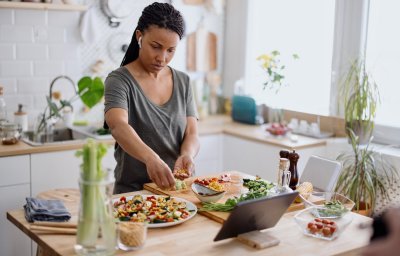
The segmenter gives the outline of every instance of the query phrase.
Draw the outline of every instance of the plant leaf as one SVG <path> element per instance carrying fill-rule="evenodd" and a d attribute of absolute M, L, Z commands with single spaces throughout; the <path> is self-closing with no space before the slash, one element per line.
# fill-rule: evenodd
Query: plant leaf
<path fill-rule="evenodd" d="M 100 102 L 104 94 L 104 84 L 101 78 L 97 77 L 96 76 L 93 80 L 91 77 L 86 76 L 79 80 L 78 85 L 78 92 L 82 101 L 87 107 L 91 108 Z"/>

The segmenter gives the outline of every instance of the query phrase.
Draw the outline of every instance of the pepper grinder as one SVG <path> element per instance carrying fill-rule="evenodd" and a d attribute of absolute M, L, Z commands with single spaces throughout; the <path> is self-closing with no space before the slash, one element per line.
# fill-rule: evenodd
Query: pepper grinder
<path fill-rule="evenodd" d="M 288 156 L 288 158 L 290 162 L 289 170 L 291 174 L 291 176 L 289 186 L 292 190 L 296 190 L 296 187 L 298 183 L 299 178 L 297 168 L 297 163 L 300 157 L 299 156 L 295 151 L 294 149 L 292 153 L 291 151 Z"/>
<path fill-rule="evenodd" d="M 289 153 L 290 153 L 289 150 L 285 149 L 281 149 L 283 150 L 280 150 L 279 154 L 280 156 L 280 158 L 284 158 L 288 159 Z"/>

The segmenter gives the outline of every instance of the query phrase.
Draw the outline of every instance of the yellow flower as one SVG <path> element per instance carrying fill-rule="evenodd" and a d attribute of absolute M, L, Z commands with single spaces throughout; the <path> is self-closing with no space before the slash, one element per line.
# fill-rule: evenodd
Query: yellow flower
<path fill-rule="evenodd" d="M 261 62 L 261 67 L 265 72 L 266 70 L 267 79 L 264 84 L 264 88 L 274 89 L 276 93 L 278 92 L 283 83 L 283 79 L 285 78 L 283 71 L 285 68 L 285 66 L 280 64 L 279 55 L 280 57 L 280 52 L 275 50 L 276 51 L 273 51 L 269 54 L 263 54 L 259 56 L 258 56 L 256 60 Z M 298 59 L 298 58 L 297 54 L 293 54 L 293 59 Z"/>

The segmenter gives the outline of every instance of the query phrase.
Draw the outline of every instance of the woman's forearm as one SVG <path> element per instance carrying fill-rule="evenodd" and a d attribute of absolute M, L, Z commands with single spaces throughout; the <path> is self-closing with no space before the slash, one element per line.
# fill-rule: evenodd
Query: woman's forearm
<path fill-rule="evenodd" d="M 195 157 L 198 153 L 200 145 L 198 135 L 196 134 L 188 134 L 190 135 L 186 135 L 181 146 L 181 149 L 180 154 L 183 155 L 189 155 L 193 160 Z"/>

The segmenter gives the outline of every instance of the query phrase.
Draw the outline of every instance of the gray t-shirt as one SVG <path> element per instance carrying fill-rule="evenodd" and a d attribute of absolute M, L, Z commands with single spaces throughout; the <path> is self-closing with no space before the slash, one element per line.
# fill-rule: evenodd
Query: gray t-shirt
<path fill-rule="evenodd" d="M 121 108 L 128 111 L 128 122 L 133 128 L 146 145 L 156 152 L 160 157 L 172 169 L 180 153 L 180 148 L 183 141 L 188 116 L 192 116 L 197 118 L 197 114 L 193 98 L 193 94 L 190 84 L 189 77 L 184 73 L 171 68 L 173 79 L 173 91 L 170 99 L 164 104 L 160 106 L 153 103 L 147 98 L 135 79 L 125 67 L 121 67 L 109 74 L 105 81 L 105 112 L 112 108 Z M 114 193 L 123 193 L 142 189 L 144 183 L 150 182 L 147 172 L 145 164 L 129 155 L 116 142 L 114 155 L 117 162 L 115 170 L 115 181 Z"/>

